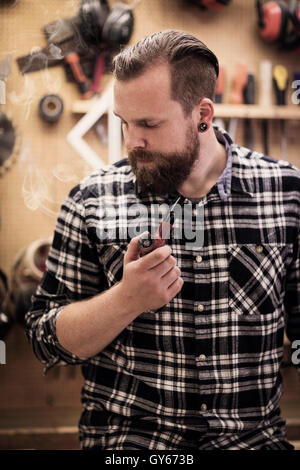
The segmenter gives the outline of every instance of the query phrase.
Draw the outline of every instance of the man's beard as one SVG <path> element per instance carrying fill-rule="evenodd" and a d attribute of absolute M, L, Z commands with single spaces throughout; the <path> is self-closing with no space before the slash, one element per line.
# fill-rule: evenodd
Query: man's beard
<path fill-rule="evenodd" d="M 186 134 L 186 146 L 185 150 L 181 152 L 168 153 L 163 154 L 158 152 L 150 152 L 146 150 L 140 149 L 133 150 L 127 154 L 133 172 L 136 176 L 137 182 L 142 192 L 149 192 L 159 194 L 172 193 L 184 182 L 189 175 L 194 164 L 198 156 L 199 150 L 199 143 L 198 134 L 190 124 Z M 138 164 L 137 159 L 151 161 L 151 164 Z"/>

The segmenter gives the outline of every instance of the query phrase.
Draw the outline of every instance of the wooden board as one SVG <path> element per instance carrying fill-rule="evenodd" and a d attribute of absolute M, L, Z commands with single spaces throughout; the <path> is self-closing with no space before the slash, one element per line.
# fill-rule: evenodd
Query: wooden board
<path fill-rule="evenodd" d="M 43 25 L 59 19 L 74 16 L 78 10 L 79 0 L 48 0 L 44 2 L 33 0 L 19 0 L 15 7 L 10 9 L 1 8 L 0 17 L 1 42 L 0 47 L 0 62 L 11 52 L 13 60 L 12 73 L 7 82 L 7 102 L 0 109 L 11 116 L 21 137 L 21 150 L 18 160 L 0 180 L 0 265 L 9 277 L 15 256 L 33 241 L 51 235 L 54 228 L 56 215 L 63 200 L 73 186 L 91 170 L 74 151 L 66 141 L 67 134 L 81 116 L 72 113 L 73 102 L 79 99 L 76 85 L 66 81 L 64 70 L 60 66 L 23 76 L 18 70 L 16 58 L 28 54 L 33 48 L 47 46 L 42 31 Z M 135 29 L 130 43 L 135 42 L 146 34 L 169 28 L 184 29 L 200 38 L 216 53 L 222 65 L 226 66 L 226 87 L 224 102 L 228 100 L 229 90 L 235 64 L 241 60 L 246 61 L 251 72 L 258 74 L 260 60 L 270 59 L 274 65 L 283 63 L 292 74 L 298 68 L 299 58 L 279 51 L 276 46 L 264 43 L 258 36 L 256 14 L 253 0 L 233 0 L 230 7 L 219 12 L 203 11 L 183 0 L 142 0 L 135 8 Z M 61 407 L 72 407 L 72 421 L 80 410 L 80 390 L 82 383 L 79 368 L 72 377 L 68 368 L 63 368 L 60 373 L 50 372 L 45 378 L 42 374 L 43 367 L 34 357 L 20 327 L 15 326 L 7 337 L 7 365 L 0 365 L 0 421 L 2 409 L 14 411 L 19 409 L 42 408 L 60 413 Z M 61 119 L 57 124 L 49 125 L 38 117 L 38 102 L 45 93 L 57 93 L 63 98 L 65 109 Z M 300 167 L 299 144 L 299 121 L 290 121 L 287 126 L 289 160 Z M 270 125 L 270 155 L 280 159 L 280 141 L 279 122 L 273 121 Z M 90 131 L 86 138 L 98 151 L 107 156 L 106 149 L 101 146 L 94 132 Z M 262 150 L 261 137 L 261 123 L 258 119 L 255 123 L 256 149 Z M 242 121 L 238 127 L 237 142 L 242 144 Z M 40 205 L 32 211 L 28 206 Z M 117 2 L 110 0 L 111 7 Z M 293 91 L 290 87 L 289 98 Z M 299 405 L 299 394 L 296 399 Z"/>

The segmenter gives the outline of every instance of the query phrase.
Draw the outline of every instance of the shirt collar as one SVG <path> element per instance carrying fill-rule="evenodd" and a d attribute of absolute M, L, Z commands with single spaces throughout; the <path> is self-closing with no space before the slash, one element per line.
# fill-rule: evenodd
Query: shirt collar
<path fill-rule="evenodd" d="M 246 168 L 244 163 L 241 162 L 241 148 L 233 142 L 229 134 L 222 128 L 214 126 L 215 133 L 220 143 L 222 138 L 225 143 L 227 154 L 227 164 L 217 183 L 218 188 L 221 199 L 226 199 L 230 196 L 232 191 L 240 193 L 245 193 L 252 197 L 254 193 L 254 183 L 251 168 Z M 248 154 L 249 156 L 252 152 L 250 150 Z M 243 158 L 245 155 L 243 151 Z"/>
<path fill-rule="evenodd" d="M 227 199 L 231 193 L 231 186 L 232 164 L 232 148 L 231 150 L 232 141 L 229 135 L 224 131 L 220 128 L 214 125 L 214 130 L 218 141 L 225 146 L 227 155 L 227 161 L 226 166 L 223 172 L 220 176 L 217 182 L 217 186 L 220 198 L 223 200 Z"/>

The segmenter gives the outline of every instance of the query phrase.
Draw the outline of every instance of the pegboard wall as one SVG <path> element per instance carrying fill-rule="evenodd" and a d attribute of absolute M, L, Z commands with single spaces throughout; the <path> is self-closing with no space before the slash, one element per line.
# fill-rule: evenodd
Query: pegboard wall
<path fill-rule="evenodd" d="M 66 136 L 81 116 L 72 113 L 72 103 L 80 98 L 76 84 L 68 82 L 63 66 L 49 67 L 44 70 L 22 75 L 19 70 L 16 59 L 47 45 L 43 32 L 43 26 L 53 21 L 75 16 L 79 9 L 79 0 L 49 0 L 41 2 L 33 0 L 18 0 L 12 8 L 0 7 L 0 61 L 5 59 L 8 54 L 12 54 L 12 72 L 7 81 L 6 104 L 0 108 L 12 118 L 20 137 L 20 149 L 16 163 L 11 168 L 1 179 L 1 206 L 0 247 L 1 267 L 9 273 L 14 255 L 36 238 L 49 236 L 52 232 L 60 205 L 70 189 L 83 177 L 92 170 L 67 142 Z M 257 18 L 253 0 L 233 0 L 229 6 L 220 11 L 203 11 L 186 0 L 141 0 L 134 9 L 135 25 L 131 43 L 152 32 L 169 28 L 183 29 L 199 37 L 215 52 L 226 72 L 224 102 L 228 101 L 233 74 L 237 62 L 243 61 L 247 64 L 249 72 L 259 75 L 259 61 L 268 59 L 275 65 L 279 63 L 287 67 L 291 75 L 298 68 L 299 57 L 279 51 L 278 47 L 264 43 L 257 33 Z M 51 125 L 41 120 L 38 113 L 39 100 L 47 93 L 59 94 L 64 102 L 64 112 L 59 122 Z M 297 150 L 297 137 L 299 130 L 299 121 L 288 121 L 286 128 L 288 143 L 288 159 L 297 165 L 300 161 Z M 270 155 L 280 159 L 280 123 L 274 120 L 270 126 Z M 93 148 L 107 158 L 107 150 L 101 145 L 94 132 L 90 131 L 85 137 Z M 255 148 L 262 151 L 260 121 L 254 121 L 255 133 Z M 237 141 L 242 144 L 242 121 L 237 130 Z M 290 86 L 288 99 L 294 90 Z M 117 2 L 110 0 L 111 7 Z M 257 95 L 259 92 L 259 83 L 257 83 Z M 104 82 L 110 77 L 105 75 Z"/>
<path fill-rule="evenodd" d="M 79 8 L 79 0 L 18 0 L 12 8 L 0 6 L 0 63 L 8 54 L 12 54 L 12 72 L 6 82 L 6 105 L 0 105 L 0 110 L 10 116 L 18 132 L 20 148 L 16 161 L 0 180 L 0 265 L 9 278 L 15 255 L 36 239 L 50 236 L 53 232 L 56 216 L 63 200 L 74 185 L 91 171 L 90 167 L 80 158 L 66 140 L 66 135 L 82 116 L 72 113 L 72 103 L 80 98 L 76 84 L 67 81 L 63 66 L 58 66 L 23 75 L 19 71 L 16 59 L 47 45 L 42 29 L 44 25 L 56 20 L 75 16 Z M 226 72 L 226 83 L 224 102 L 228 100 L 230 85 L 237 62 L 245 62 L 250 72 L 258 76 L 260 60 L 271 60 L 273 65 L 280 64 L 286 66 L 291 75 L 300 68 L 299 57 L 280 51 L 276 45 L 270 45 L 262 41 L 257 32 L 257 18 L 253 0 L 232 0 L 230 6 L 218 12 L 201 10 L 190 2 L 182 0 L 141 0 L 134 9 L 135 25 L 130 43 L 134 43 L 146 34 L 169 28 L 183 29 L 197 36 L 215 52 Z M 38 365 L 19 329 L 12 329 L 7 339 L 7 365 L 0 368 L 0 408 L 19 408 L 79 405 L 79 390 L 81 379 L 69 386 L 64 386 L 70 379 L 65 375 L 60 375 L 59 388 L 55 385 L 45 386 L 47 382 L 55 379 L 41 376 L 42 367 Z M 38 104 L 42 96 L 48 93 L 55 93 L 61 96 L 64 102 L 64 113 L 56 124 L 48 124 L 41 120 L 38 113 Z M 300 167 L 298 147 L 300 120 L 288 121 L 286 127 L 288 143 L 288 160 Z M 280 159 L 280 142 L 279 121 L 273 121 L 270 125 L 270 155 Z M 85 138 L 107 159 L 107 150 L 100 142 L 92 130 Z M 255 121 L 255 146 L 258 151 L 262 150 L 260 121 Z M 18 370 L 25 368 L 26 373 L 20 394 Z M 236 141 L 242 144 L 242 131 L 239 126 Z M 78 392 L 78 397 L 70 399 L 70 387 Z M 288 93 L 289 105 L 293 90 L 290 86 Z M 104 77 L 104 84 L 109 79 L 109 75 Z M 116 2 L 109 0 L 111 8 Z"/>

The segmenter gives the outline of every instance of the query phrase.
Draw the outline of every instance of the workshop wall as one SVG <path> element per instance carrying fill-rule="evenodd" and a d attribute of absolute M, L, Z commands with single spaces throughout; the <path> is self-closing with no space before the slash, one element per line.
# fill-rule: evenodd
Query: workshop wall
<path fill-rule="evenodd" d="M 10 280 L 13 265 L 17 255 L 36 239 L 47 238 L 52 235 L 60 205 L 72 187 L 92 170 L 67 142 L 66 135 L 83 115 L 72 113 L 73 103 L 81 98 L 76 84 L 67 80 L 64 68 L 60 65 L 24 75 L 20 73 L 16 59 L 47 45 L 42 29 L 44 25 L 56 20 L 76 16 L 79 6 L 79 0 L 19 0 L 12 8 L 0 6 L 0 63 L 10 53 L 12 57 L 12 71 L 6 82 L 6 104 L 0 106 L 0 110 L 11 119 L 18 135 L 16 158 L 0 179 L 0 266 Z M 169 28 L 183 29 L 199 37 L 215 52 L 226 72 L 226 85 L 223 102 L 228 102 L 231 84 L 236 64 L 241 61 L 246 63 L 250 72 L 258 76 L 260 60 L 271 60 L 273 65 L 284 64 L 291 76 L 299 67 L 299 56 L 280 51 L 276 45 L 270 45 L 262 41 L 257 32 L 257 18 L 253 0 L 232 0 L 231 5 L 219 12 L 204 11 L 184 0 L 141 0 L 134 9 L 135 27 L 130 43 L 134 43 L 146 34 Z M 80 390 L 82 381 L 79 368 L 64 368 L 58 372 L 52 370 L 46 376 L 42 375 L 43 366 L 35 359 L 25 338 L 22 326 L 15 323 L 6 337 L 6 365 L 0 365 L 0 418 L 3 427 L 37 424 L 38 425 L 63 423 L 76 424 L 80 413 Z M 38 108 L 41 97 L 49 93 L 57 94 L 63 99 L 64 111 L 59 121 L 53 124 L 46 123 L 39 117 Z M 288 160 L 300 168 L 300 157 L 298 149 L 300 120 L 289 120 L 286 124 L 288 147 Z M 281 158 L 280 120 L 273 120 L 270 124 L 270 156 Z M 85 138 L 107 162 L 107 149 L 92 129 Z M 255 149 L 262 151 L 261 120 L 254 120 Z M 242 122 L 238 122 L 236 142 L 243 144 Z M 107 72 L 102 82 L 104 87 L 109 83 L 111 77 Z M 288 104 L 292 105 L 291 94 L 295 91 L 289 85 L 288 94 Z M 111 8 L 117 2 L 109 0 Z M 257 97 L 259 93 L 259 83 L 257 83 Z"/>

